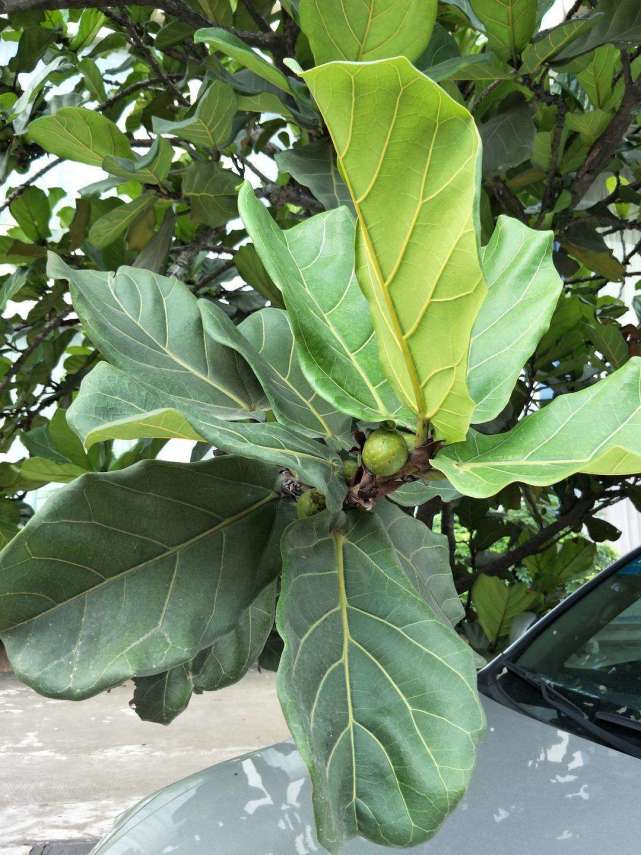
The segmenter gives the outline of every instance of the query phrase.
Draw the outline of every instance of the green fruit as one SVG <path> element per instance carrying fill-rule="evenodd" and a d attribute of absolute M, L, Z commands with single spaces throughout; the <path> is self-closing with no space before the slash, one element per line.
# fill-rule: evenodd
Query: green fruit
<path fill-rule="evenodd" d="M 345 479 L 349 483 L 353 482 L 357 474 L 359 468 L 359 464 L 357 460 L 351 458 L 343 461 L 343 470 Z"/>
<path fill-rule="evenodd" d="M 390 476 L 399 471 L 405 464 L 408 458 L 408 449 L 405 439 L 401 433 L 380 428 L 371 433 L 365 443 L 362 454 L 363 463 L 373 474 L 381 476 Z"/>
<path fill-rule="evenodd" d="M 296 503 L 296 510 L 298 518 L 302 519 L 310 517 L 324 510 L 326 505 L 324 496 L 316 490 L 308 490 L 300 495 Z"/>

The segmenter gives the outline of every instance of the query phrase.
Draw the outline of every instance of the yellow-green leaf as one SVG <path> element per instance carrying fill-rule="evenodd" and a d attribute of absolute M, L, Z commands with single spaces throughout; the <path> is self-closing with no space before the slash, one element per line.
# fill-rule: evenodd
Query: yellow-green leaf
<path fill-rule="evenodd" d="M 465 437 L 474 407 L 466 385 L 467 361 L 471 329 L 487 290 L 479 258 L 477 235 L 480 140 L 471 114 L 402 57 L 368 64 L 334 63 L 311 70 L 304 75 L 329 128 L 358 216 L 358 277 L 372 310 L 383 367 L 401 399 L 417 415 L 420 424 L 432 420 L 440 435 L 453 442 Z"/>
<path fill-rule="evenodd" d="M 301 0 L 300 9 L 301 28 L 309 40 L 317 64 L 339 60 L 367 61 L 403 55 L 412 60 L 421 55 L 429 42 L 436 16 L 437 0 L 406 0 L 401 4 L 393 0 Z"/>
<path fill-rule="evenodd" d="M 28 139 L 40 145 L 45 151 L 63 158 L 101 167 L 104 158 L 110 155 L 127 158 L 133 156 L 128 139 L 110 119 L 98 112 L 80 107 L 67 107 L 59 110 L 53 115 L 43 116 L 30 123 L 26 132 Z"/>

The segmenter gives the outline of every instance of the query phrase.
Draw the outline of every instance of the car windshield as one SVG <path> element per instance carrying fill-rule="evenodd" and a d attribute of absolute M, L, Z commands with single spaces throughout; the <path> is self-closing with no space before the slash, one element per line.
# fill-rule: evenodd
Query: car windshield
<path fill-rule="evenodd" d="M 641 746 L 641 555 L 628 562 L 573 604 L 537 636 L 524 650 L 507 662 L 499 677 L 502 688 L 529 713 L 543 719 L 562 718 L 564 726 L 582 733 L 594 726 L 588 736 L 598 739 L 597 727 L 616 734 L 635 744 L 637 752 Z M 589 718 L 588 729 L 580 719 Z"/>

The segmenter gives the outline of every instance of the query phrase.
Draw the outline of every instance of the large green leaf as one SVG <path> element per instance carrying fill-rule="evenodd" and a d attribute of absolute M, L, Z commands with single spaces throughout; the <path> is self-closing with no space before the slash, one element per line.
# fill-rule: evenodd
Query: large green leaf
<path fill-rule="evenodd" d="M 518 615 L 530 609 L 534 604 L 537 598 L 537 594 L 529 590 L 526 584 L 522 582 L 508 585 L 504 580 L 481 573 L 476 580 L 472 589 L 472 601 L 478 616 L 482 628 L 489 641 L 494 645 L 500 638 L 509 634 L 512 621 Z"/>
<path fill-rule="evenodd" d="M 525 418 L 506 434 L 484 435 L 472 432 L 468 440 L 442 449 L 436 456 L 435 464 L 462 494 L 480 498 L 491 496 L 510 483 L 518 481 L 541 486 L 555 483 L 577 472 L 605 475 L 627 475 L 641 472 L 641 358 L 635 357 L 608 377 L 579 392 L 562 395 L 541 410 Z"/>
<path fill-rule="evenodd" d="M 250 369 L 237 353 L 215 342 L 207 332 L 204 315 L 209 304 L 199 300 L 178 280 L 141 269 L 121 267 L 116 274 L 71 269 L 56 256 L 50 255 L 48 270 L 50 276 L 68 279 L 75 308 L 93 342 L 114 365 L 130 373 L 133 377 L 179 400 L 181 410 L 204 403 L 216 417 L 235 419 L 246 418 L 263 404 L 262 393 Z"/>
<path fill-rule="evenodd" d="M 406 0 L 401 5 L 395 0 L 300 0 L 300 18 L 301 28 L 309 40 L 317 65 L 337 60 L 368 61 L 400 56 L 413 60 L 420 56 L 428 45 L 436 17 L 437 0 Z"/>
<path fill-rule="evenodd" d="M 340 410 L 367 421 L 397 420 L 409 427 L 413 426 L 412 414 L 402 409 L 380 364 L 369 307 L 356 279 L 354 251 L 355 223 L 345 207 L 316 216 L 284 233 L 255 196 L 250 186 L 245 183 L 239 195 L 239 208 L 247 229 L 270 276 L 283 293 L 296 339 L 302 368 L 312 387 Z"/>
<path fill-rule="evenodd" d="M 9 204 L 10 212 L 22 230 L 27 239 L 34 242 L 38 242 L 45 239 L 49 236 L 49 220 L 51 216 L 51 208 L 49 200 L 43 190 L 38 187 L 30 186 Z"/>
<path fill-rule="evenodd" d="M 536 132 L 536 128 L 530 108 L 526 104 L 498 114 L 480 126 L 480 133 L 483 145 L 483 174 L 487 176 L 497 173 L 504 173 L 510 168 L 518 165 L 531 158 Z"/>
<path fill-rule="evenodd" d="M 403 58 L 363 64 L 331 63 L 304 74 L 329 129 L 358 215 L 358 278 L 370 304 L 383 365 L 401 400 L 417 414 L 420 432 L 432 420 L 440 435 L 452 441 L 465 438 L 474 406 L 466 388 L 467 354 L 472 326 L 486 292 L 477 243 L 477 221 L 480 142 L 472 115 Z"/>
<path fill-rule="evenodd" d="M 375 513 L 383 525 L 388 536 L 391 541 L 402 568 L 416 590 L 438 615 L 455 625 L 465 617 L 465 611 L 456 590 L 450 565 L 448 544 L 446 536 L 434 532 L 424 524 L 385 499 L 377 504 Z"/>
<path fill-rule="evenodd" d="M 225 456 L 202 464 L 176 464 L 149 460 L 115 473 L 86 475 L 56 493 L 0 555 L 0 632 L 18 678 L 50 696 L 77 698 L 87 697 L 134 675 L 154 674 L 182 663 L 231 630 L 256 595 L 273 580 L 279 570 L 276 517 L 279 505 L 278 472 L 272 467 Z"/>
<path fill-rule="evenodd" d="M 404 507 L 414 507 L 419 506 L 437 497 L 446 502 L 456 501 L 461 495 L 445 478 L 437 480 L 416 480 L 402 485 L 391 493 L 389 497 L 392 501 Z"/>
<path fill-rule="evenodd" d="M 274 623 L 275 601 L 275 582 L 263 590 L 256 599 L 241 615 L 236 625 L 226 634 L 217 639 L 212 646 L 202 651 L 192 660 L 160 674 L 136 678 L 133 702 L 137 714 L 144 720 L 168 724 L 187 707 L 193 693 L 218 690 L 239 681 L 260 655 Z"/>
<path fill-rule="evenodd" d="M 275 158 L 281 170 L 290 173 L 296 181 L 310 189 L 313 194 L 323 205 L 327 210 L 344 205 L 351 207 L 352 203 L 346 186 L 339 174 L 333 149 L 326 140 L 292 148 L 278 153 Z"/>
<path fill-rule="evenodd" d="M 192 114 L 183 120 L 173 121 L 156 117 L 153 118 L 153 131 L 158 134 L 169 134 L 213 150 L 224 145 L 228 142 L 232 132 L 232 121 L 238 107 L 237 97 L 231 85 L 216 79 L 198 100 L 196 107 Z"/>
<path fill-rule="evenodd" d="M 436 82 L 444 80 L 468 80 L 481 81 L 509 79 L 514 75 L 514 70 L 507 64 L 490 52 L 485 53 L 452 57 L 437 64 L 423 69 L 426 75 Z"/>
<path fill-rule="evenodd" d="M 128 139 L 110 119 L 98 112 L 80 107 L 65 107 L 53 114 L 36 119 L 27 128 L 27 136 L 30 141 L 38 144 L 46 151 L 66 159 L 101 167 L 104 158 L 110 155 L 127 158 L 133 157 Z"/>
<path fill-rule="evenodd" d="M 93 224 L 89 232 L 89 241 L 96 247 L 101 249 L 110 245 L 140 217 L 153 207 L 158 198 L 154 193 L 146 192 L 127 204 L 117 206 L 101 217 Z"/>
<path fill-rule="evenodd" d="M 580 36 L 587 32 L 596 22 L 597 16 L 567 21 L 544 33 L 527 47 L 523 53 L 520 73 L 527 74 L 532 74 L 545 63 L 550 61 L 568 45 Z"/>
<path fill-rule="evenodd" d="M 126 180 L 135 180 L 141 183 L 161 186 L 167 177 L 170 169 L 173 157 L 173 149 L 169 142 L 161 137 L 157 137 L 146 155 L 134 159 L 130 159 L 108 156 L 103 160 L 102 168 L 111 174 Z"/>
<path fill-rule="evenodd" d="M 206 224 L 212 227 L 219 227 L 237 215 L 237 195 L 236 191 L 239 181 L 238 175 L 221 167 L 217 162 L 203 161 L 196 161 L 186 170 L 182 182 L 182 192 L 190 201 L 192 218 L 197 222 Z"/>
<path fill-rule="evenodd" d="M 257 53 L 250 48 L 237 36 L 223 29 L 212 27 L 197 30 L 193 37 L 196 43 L 205 43 L 217 50 L 231 57 L 237 62 L 282 91 L 290 93 L 290 87 L 287 77 L 278 69 Z"/>
<path fill-rule="evenodd" d="M 158 389 L 146 385 L 136 378 L 102 361 L 83 379 L 80 390 L 68 411 L 68 421 L 88 448 L 98 442 L 114 439 L 167 438 L 178 438 L 196 441 L 203 440 L 183 414 L 176 409 L 184 403 L 181 399 L 176 399 Z"/>
<path fill-rule="evenodd" d="M 229 423 L 215 415 L 216 408 L 196 401 L 189 402 L 143 383 L 133 374 L 128 374 L 107 364 L 98 366 L 82 384 L 80 392 L 69 411 L 69 421 L 88 447 L 98 441 L 110 439 L 167 438 L 174 436 L 187 439 L 206 441 L 224 451 L 268 462 L 290 470 L 303 482 L 316 487 L 327 496 L 328 507 L 339 509 L 348 490 L 342 472 L 342 463 L 338 455 L 325 445 L 279 424 L 248 422 Z"/>
<path fill-rule="evenodd" d="M 537 0 L 470 0 L 472 9 L 483 25 L 487 34 L 490 48 L 498 55 L 507 59 L 514 59 L 528 43 L 536 28 L 537 22 Z"/>
<path fill-rule="evenodd" d="M 552 256 L 553 233 L 531 229 L 517 220 L 501 215 L 491 239 L 482 252 L 483 267 L 489 290 L 473 329 L 468 366 L 468 386 L 472 397 L 476 403 L 473 418 L 474 423 L 487 422 L 496 417 L 507 404 L 522 368 L 548 327 L 562 289 L 562 282 L 555 268 Z"/>
<path fill-rule="evenodd" d="M 641 40 L 641 6 L 637 0 L 599 0 L 592 17 L 597 17 L 596 24 L 582 37 L 574 41 L 558 55 L 558 59 L 571 58 L 588 52 L 602 45 L 610 43 L 623 48 L 637 48 Z"/>
<path fill-rule="evenodd" d="M 411 846 L 429 838 L 462 796 L 474 766 L 475 745 L 483 726 L 483 715 L 477 699 L 472 651 L 418 593 L 404 572 L 382 522 L 374 515 L 355 511 L 339 519 L 326 512 L 290 525 L 283 540 L 284 577 L 276 620 L 285 646 L 278 673 L 279 696 L 296 743 L 310 770 L 314 792 L 314 804 L 320 843 L 335 853 L 346 839 L 359 834 L 382 845 Z"/>
<path fill-rule="evenodd" d="M 275 414 L 284 423 L 312 437 L 320 437 L 349 446 L 353 444 L 351 433 L 351 418 L 340 412 L 316 393 L 304 376 L 295 348 L 295 341 L 287 313 L 279 309 L 268 308 L 251 314 L 238 328 L 254 349 L 257 358 L 244 348 L 238 350 L 253 368 L 270 400 Z"/>

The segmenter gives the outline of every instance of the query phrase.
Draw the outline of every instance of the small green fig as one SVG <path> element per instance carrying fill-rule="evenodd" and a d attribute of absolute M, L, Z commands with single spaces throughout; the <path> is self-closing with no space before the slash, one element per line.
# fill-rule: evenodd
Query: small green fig
<path fill-rule="evenodd" d="M 324 496 L 319 492 L 315 490 L 308 490 L 300 495 L 296 503 L 296 511 L 299 519 L 304 519 L 315 515 L 325 509 L 326 504 Z"/>
<path fill-rule="evenodd" d="M 371 433 L 367 439 L 363 448 L 362 456 L 363 462 L 367 469 L 375 475 L 382 476 L 391 476 L 400 470 L 405 464 L 408 458 L 408 449 L 405 439 L 400 432 L 379 428 Z"/>
<path fill-rule="evenodd" d="M 359 467 L 358 461 L 353 458 L 348 459 L 343 461 L 343 470 L 345 479 L 349 483 L 353 482 L 357 474 Z"/>

